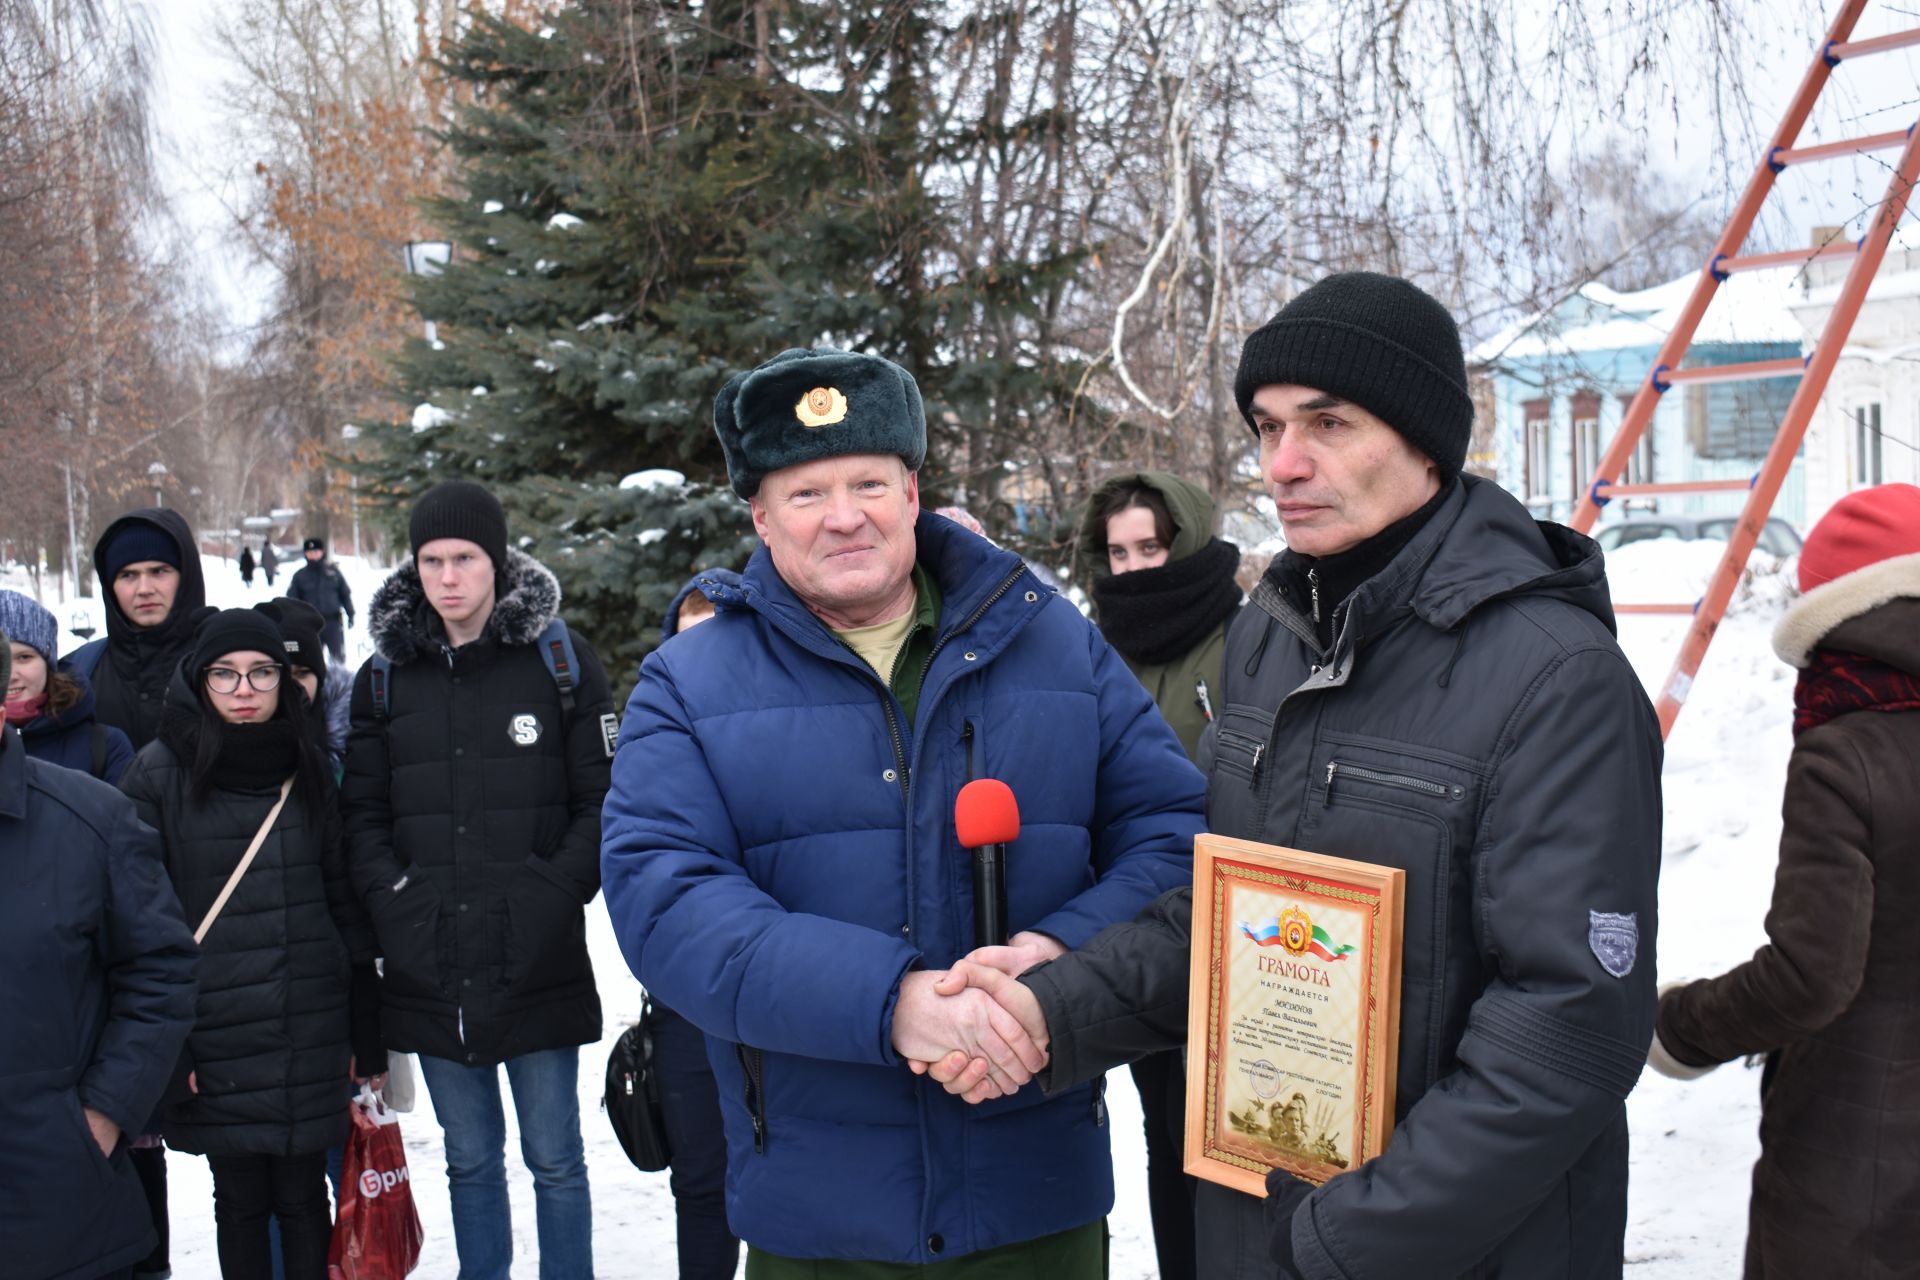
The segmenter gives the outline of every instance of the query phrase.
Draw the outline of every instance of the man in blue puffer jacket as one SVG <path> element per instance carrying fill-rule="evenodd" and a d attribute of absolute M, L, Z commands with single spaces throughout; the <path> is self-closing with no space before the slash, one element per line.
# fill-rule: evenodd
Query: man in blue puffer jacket
<path fill-rule="evenodd" d="M 1103 1275 L 1112 1178 L 1099 1081 L 1047 1099 L 1032 1088 L 971 1110 L 907 1067 L 934 1043 L 988 1059 L 1011 1086 L 1031 1077 L 1040 1049 L 994 1007 L 932 992 L 937 973 L 974 948 L 970 858 L 952 827 L 956 793 L 970 778 L 1000 778 L 1017 794 L 1022 830 L 1007 852 L 1010 945 L 1039 961 L 1133 915 L 1161 889 L 1189 881 L 1192 838 L 1202 827 L 1203 781 L 1141 687 L 1093 627 L 1009 554 L 939 516 L 919 512 L 917 472 L 926 454 L 925 418 L 912 376 L 879 357 L 823 349 L 786 352 L 725 386 L 714 415 L 735 490 L 749 499 L 762 542 L 737 587 L 701 584 L 718 606 L 698 643 L 664 645 L 646 660 L 626 715 L 603 819 L 603 882 L 615 931 L 641 983 L 707 1032 L 728 1134 L 728 1220 L 749 1245 L 750 1277 L 837 1276 L 858 1260 L 860 1276 L 969 1275 L 1011 1265 L 1067 1280 Z"/>

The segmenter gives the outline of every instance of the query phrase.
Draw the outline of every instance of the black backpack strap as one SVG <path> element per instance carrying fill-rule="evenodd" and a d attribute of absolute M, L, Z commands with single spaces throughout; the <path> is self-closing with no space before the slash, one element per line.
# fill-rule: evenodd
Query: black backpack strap
<path fill-rule="evenodd" d="M 392 664 L 385 656 L 376 652 L 370 664 L 370 688 L 375 718 L 382 721 L 389 719 L 390 707 L 390 692 L 389 687 L 392 669 Z"/>
<path fill-rule="evenodd" d="M 95 721 L 90 723 L 91 775 L 99 779 L 104 779 L 108 752 L 108 739 L 105 727 Z"/>
<path fill-rule="evenodd" d="M 545 627 L 537 643 L 543 661 L 558 688 L 562 710 L 563 721 L 570 721 L 575 705 L 575 692 L 577 685 L 577 660 L 570 632 L 563 620 L 555 616 Z"/>

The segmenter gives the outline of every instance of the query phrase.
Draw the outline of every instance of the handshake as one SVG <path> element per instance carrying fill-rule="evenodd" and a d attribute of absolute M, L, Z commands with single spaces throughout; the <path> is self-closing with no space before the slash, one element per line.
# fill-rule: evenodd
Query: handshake
<path fill-rule="evenodd" d="M 903 978 L 892 1022 L 892 1045 L 915 1073 L 929 1075 L 949 1092 L 971 1103 L 1011 1095 L 1047 1065 L 1049 1036 L 1037 999 L 1016 977 L 1031 967 L 1065 953 L 1065 946 L 1047 935 L 1024 931 L 1010 938 L 1007 946 L 980 947 L 945 972 L 912 971 Z"/>

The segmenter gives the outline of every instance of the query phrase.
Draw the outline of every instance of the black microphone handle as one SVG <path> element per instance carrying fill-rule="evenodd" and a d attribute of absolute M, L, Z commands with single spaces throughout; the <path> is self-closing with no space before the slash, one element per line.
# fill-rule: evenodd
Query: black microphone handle
<path fill-rule="evenodd" d="M 1007 893 L 1004 843 L 974 847 L 972 866 L 975 937 L 975 946 L 1004 946 L 1007 941 Z"/>

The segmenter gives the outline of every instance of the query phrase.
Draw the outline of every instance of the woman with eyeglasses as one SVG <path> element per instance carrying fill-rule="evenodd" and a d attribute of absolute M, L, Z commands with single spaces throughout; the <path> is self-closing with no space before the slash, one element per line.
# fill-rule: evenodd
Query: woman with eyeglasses
<path fill-rule="evenodd" d="M 207 1156 L 213 1177 L 218 1257 L 224 1280 L 265 1280 L 273 1273 L 268 1218 L 279 1220 L 286 1280 L 325 1280 L 330 1226 L 324 1153 L 347 1136 L 343 1083 L 384 1072 L 370 924 L 348 883 L 331 769 L 289 671 L 285 639 L 267 615 L 231 609 L 208 618 L 169 688 L 157 738 L 138 754 L 121 783 L 145 821 L 161 834 L 169 874 L 189 921 L 201 934 L 197 1018 L 178 1072 L 185 1081 L 162 1110 L 161 1125 L 168 1147 Z"/>

